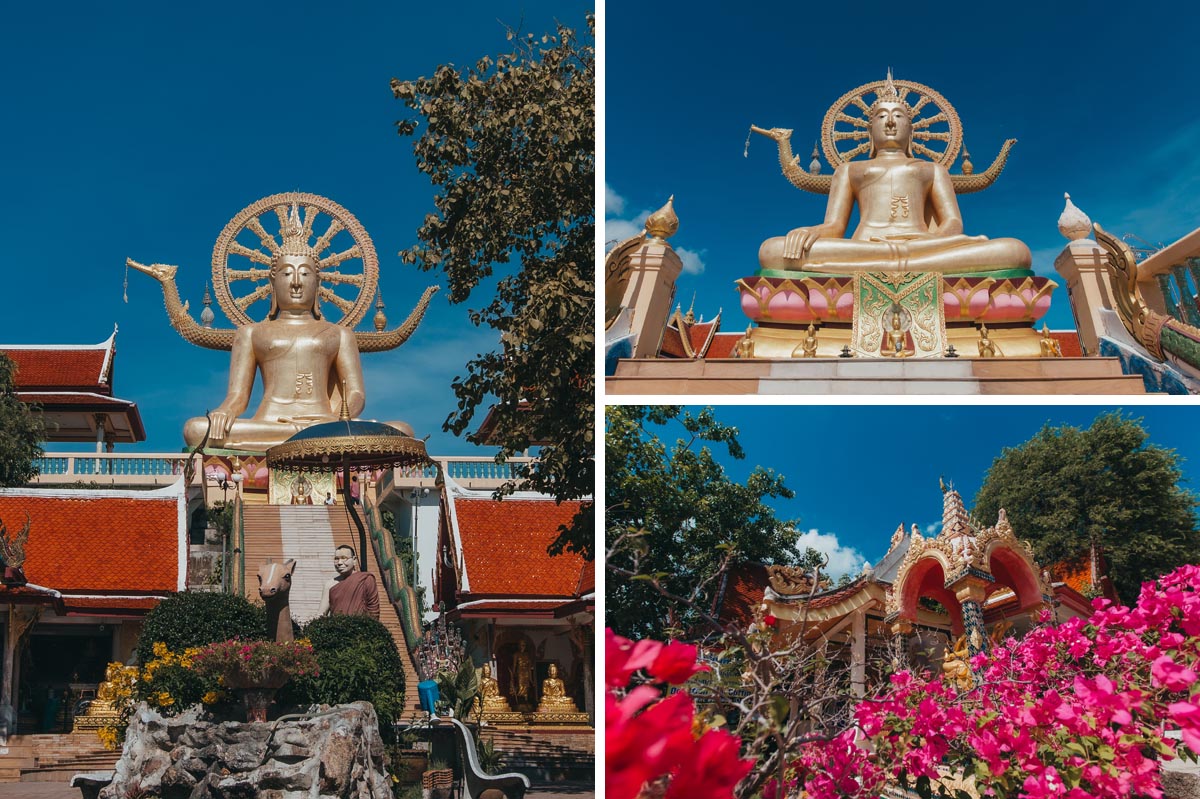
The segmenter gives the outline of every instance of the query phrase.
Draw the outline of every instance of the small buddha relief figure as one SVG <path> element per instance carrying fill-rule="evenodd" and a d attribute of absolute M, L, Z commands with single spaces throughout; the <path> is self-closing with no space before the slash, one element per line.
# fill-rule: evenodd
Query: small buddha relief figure
<path fill-rule="evenodd" d="M 990 340 L 988 328 L 985 324 L 981 324 L 979 331 L 980 338 L 978 342 L 979 357 L 984 358 L 992 358 L 997 357 L 997 351 L 994 343 Z"/>
<path fill-rule="evenodd" d="M 564 681 L 559 677 L 557 664 L 551 663 L 548 668 L 548 677 L 542 682 L 541 700 L 537 708 L 537 713 L 545 714 L 580 713 L 574 701 L 566 693 Z"/>

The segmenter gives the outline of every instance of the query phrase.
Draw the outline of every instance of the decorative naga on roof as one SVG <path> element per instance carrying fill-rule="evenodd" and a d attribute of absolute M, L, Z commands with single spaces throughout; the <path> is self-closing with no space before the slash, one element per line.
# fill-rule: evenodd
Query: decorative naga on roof
<path fill-rule="evenodd" d="M 231 352 L 229 388 L 224 401 L 209 415 L 188 419 L 183 431 L 190 448 L 205 440 L 224 448 L 262 452 L 308 426 L 337 419 L 344 398 L 350 416 L 362 412 L 365 400 L 360 353 L 391 350 L 403 344 L 417 328 L 437 287 L 428 288 L 406 320 L 388 331 L 381 300 L 376 301 L 375 332 L 354 331 L 376 296 L 379 260 L 368 234 L 355 217 L 338 204 L 318 195 L 297 192 L 268 196 L 244 208 L 226 226 L 217 239 L 212 258 L 212 280 L 218 303 L 236 329 L 214 329 L 208 293 L 199 324 L 191 318 L 175 284 L 176 265 L 126 263 L 161 282 L 170 323 L 185 340 L 206 348 Z M 252 418 L 240 418 L 249 404 L 257 370 L 263 377 L 263 398 Z M 251 318 L 250 307 L 269 300 L 264 319 Z M 239 292 L 238 285 L 252 286 Z"/>

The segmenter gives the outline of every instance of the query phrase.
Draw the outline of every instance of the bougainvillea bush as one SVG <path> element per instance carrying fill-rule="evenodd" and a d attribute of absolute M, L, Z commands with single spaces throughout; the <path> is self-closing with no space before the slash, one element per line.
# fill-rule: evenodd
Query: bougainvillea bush
<path fill-rule="evenodd" d="M 1019 641 L 1012 639 L 971 661 L 977 675 L 974 687 L 959 692 L 940 678 L 897 672 L 881 695 L 858 705 L 856 719 L 874 754 L 859 745 L 842 757 L 824 750 L 821 769 L 828 771 L 828 764 L 857 759 L 864 764 L 857 794 L 869 796 L 884 778 L 905 782 L 928 794 L 937 794 L 939 779 L 948 772 L 975 782 L 976 788 L 1004 797 L 1161 797 L 1161 761 L 1200 753 L 1200 703 L 1196 671 L 1200 657 L 1200 566 L 1183 566 L 1155 583 L 1146 583 L 1133 609 L 1096 599 L 1092 616 L 1051 626 L 1048 618 Z M 817 789 L 820 777 L 810 764 L 799 763 L 797 773 L 813 796 L 855 795 L 841 786 L 841 794 Z M 1182 743 L 1166 736 L 1175 729 L 1181 733 Z"/>
<path fill-rule="evenodd" d="M 976 684 L 963 690 L 939 675 L 898 672 L 877 693 L 856 705 L 853 727 L 804 745 L 787 769 L 784 785 L 769 781 L 762 792 L 767 799 L 805 795 L 814 799 L 878 796 L 887 783 L 904 784 L 924 796 L 960 796 L 962 790 L 995 797 L 1090 799 L 1094 797 L 1161 797 L 1161 762 L 1180 757 L 1195 760 L 1200 748 L 1200 566 L 1185 566 L 1144 587 L 1133 609 L 1096 599 L 1092 616 L 1054 625 L 1045 613 L 1039 625 L 1020 640 L 1011 639 L 972 660 Z M 616 764 L 630 787 L 610 795 L 629 798 L 670 772 L 656 755 L 695 747 L 690 708 L 674 698 L 654 702 L 658 691 L 645 685 L 614 697 L 613 680 L 629 675 L 631 662 L 644 669 L 654 642 L 631 643 L 615 671 L 610 640 L 608 741 L 611 770 L 614 753 L 635 760 L 619 735 L 614 746 L 613 725 L 639 723 L 636 751 L 642 753 L 642 769 L 619 760 Z M 704 786 L 716 791 L 714 779 Z"/>

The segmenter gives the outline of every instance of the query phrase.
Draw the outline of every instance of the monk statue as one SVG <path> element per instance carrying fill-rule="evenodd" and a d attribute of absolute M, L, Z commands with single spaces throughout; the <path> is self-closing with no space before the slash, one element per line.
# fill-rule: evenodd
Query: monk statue
<path fill-rule="evenodd" d="M 527 645 L 524 639 L 518 641 L 517 651 L 512 655 L 511 668 L 512 682 L 511 689 L 513 698 L 518 707 L 532 707 L 534 699 L 534 668 L 532 656 L 527 650 Z"/>
<path fill-rule="evenodd" d="M 188 341 L 207 348 L 230 351 L 230 372 L 226 397 L 210 415 L 191 418 L 184 425 L 184 438 L 189 449 L 203 442 L 215 447 L 263 452 L 312 424 L 338 420 L 343 402 L 351 418 L 360 414 L 366 404 L 360 352 L 384 351 L 401 345 L 416 329 L 436 288 L 431 286 L 404 324 L 388 332 L 381 298 L 376 300 L 375 332 L 357 332 L 353 329 L 370 307 L 378 280 L 378 259 L 367 233 L 348 211 L 323 197 L 296 192 L 264 198 L 236 215 L 218 239 L 213 258 L 213 281 L 221 307 L 237 326 L 234 330 L 213 329 L 207 292 L 201 326 L 191 318 L 175 287 L 176 266 L 160 264 L 143 265 L 129 258 L 128 266 L 156 278 L 162 285 L 171 324 Z M 245 418 L 258 372 L 262 375 L 262 399 L 251 417 Z M 235 281 L 266 281 L 242 298 L 233 296 L 230 288 Z M 266 319 L 252 320 L 247 309 L 258 300 L 270 298 Z M 323 255 L 338 235 L 350 235 L 355 241 L 347 250 Z M 279 217 L 278 241 L 264 226 L 258 216 Z M 326 231 L 318 236 L 313 226 L 321 213 L 333 217 Z M 357 287 L 358 293 L 354 301 L 334 292 L 335 286 Z M 327 320 L 322 311 L 322 301 L 344 316 Z M 250 269 L 232 268 L 233 255 L 250 260 Z M 250 232 L 261 241 L 261 248 L 251 248 L 242 243 Z M 347 271 L 346 263 L 362 259 L 362 274 Z"/>
<path fill-rule="evenodd" d="M 541 700 L 537 709 L 537 713 L 578 713 L 579 711 L 574 701 L 566 694 L 564 681 L 558 676 L 558 666 L 552 662 L 548 668 L 548 677 L 542 682 Z"/>
<path fill-rule="evenodd" d="M 820 224 L 793 229 L 787 235 L 768 239 L 760 246 L 759 264 L 764 269 L 846 274 L 860 271 L 962 273 L 1029 268 L 1032 260 L 1028 246 L 1015 239 L 965 235 L 954 186 L 945 165 L 913 157 L 913 109 L 900 97 L 889 70 L 887 80 L 865 116 L 869 137 L 869 159 L 841 162 L 832 176 L 825 219 Z M 855 204 L 861 217 L 857 229 L 846 239 L 847 229 Z M 791 131 L 757 129 L 779 140 Z"/>
<path fill-rule="evenodd" d="M 358 561 L 354 548 L 343 544 L 334 551 L 334 566 L 338 575 L 326 584 L 317 615 L 368 615 L 378 621 L 380 614 L 380 607 L 375 577 L 371 574 L 359 571 Z"/>

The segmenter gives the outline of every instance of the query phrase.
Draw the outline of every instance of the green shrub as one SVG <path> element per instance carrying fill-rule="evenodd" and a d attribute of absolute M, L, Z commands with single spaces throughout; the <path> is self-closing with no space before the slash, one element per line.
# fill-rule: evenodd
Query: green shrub
<path fill-rule="evenodd" d="M 153 659 L 153 645 L 157 642 L 165 643 L 171 651 L 181 652 L 186 649 L 235 638 L 259 639 L 266 638 L 265 610 L 242 597 L 222 593 L 202 592 L 183 592 L 162 600 L 146 617 L 137 648 L 138 662 L 145 665 Z"/>
<path fill-rule="evenodd" d="M 319 676 L 293 679 L 284 690 L 288 701 L 297 704 L 341 704 L 363 700 L 371 702 L 375 708 L 385 740 L 392 739 L 392 725 L 399 717 L 403 709 L 405 682 L 401 656 L 389 632 L 381 623 L 366 616 L 333 615 L 313 619 L 303 630 L 303 637 L 310 641 L 316 654 L 320 669 Z"/>

